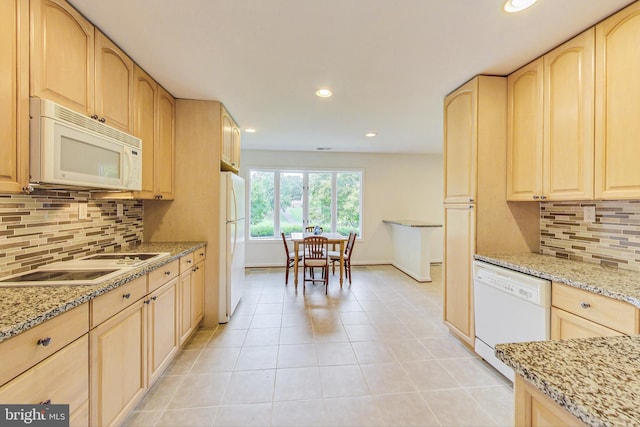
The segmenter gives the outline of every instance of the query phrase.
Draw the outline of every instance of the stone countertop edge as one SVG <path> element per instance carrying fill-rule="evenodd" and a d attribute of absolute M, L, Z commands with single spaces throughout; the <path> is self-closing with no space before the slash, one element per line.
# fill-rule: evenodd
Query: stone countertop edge
<path fill-rule="evenodd" d="M 442 227 L 442 225 L 438 224 L 421 221 L 411 220 L 382 220 L 383 223 L 387 223 L 392 224 L 409 227 L 419 227 L 417 228 L 424 227 L 429 228 L 434 227 L 432 228 Z"/>
<path fill-rule="evenodd" d="M 473 257 L 479 261 L 483 261 L 495 265 L 555 282 L 561 283 L 615 299 L 624 301 L 640 309 L 640 272 L 604 266 L 597 264 L 588 263 L 535 253 L 522 253 L 520 254 L 477 254 Z"/>
<path fill-rule="evenodd" d="M 496 357 L 512 368 L 519 375 L 581 421 L 590 426 L 638 425 L 640 421 L 640 359 L 636 356 L 640 351 L 640 336 L 618 336 L 503 344 L 496 345 L 495 352 Z"/>
<path fill-rule="evenodd" d="M 0 343 L 10 338 L 110 291 L 196 250 L 206 246 L 206 242 L 188 241 L 190 242 L 147 242 L 134 247 L 122 249 L 116 252 L 128 253 L 141 252 L 169 252 L 169 255 L 142 267 L 127 272 L 122 275 L 97 285 L 42 286 L 4 287 L 0 288 Z"/>

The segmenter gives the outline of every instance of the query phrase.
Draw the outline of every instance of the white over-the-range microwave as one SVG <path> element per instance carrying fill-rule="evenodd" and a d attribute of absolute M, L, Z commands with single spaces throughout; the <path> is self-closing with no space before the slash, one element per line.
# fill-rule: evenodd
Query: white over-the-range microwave
<path fill-rule="evenodd" d="M 142 140 L 48 100 L 36 98 L 30 98 L 30 184 L 43 188 L 66 188 L 90 190 L 104 189 L 109 190 L 141 190 L 142 172 Z"/>

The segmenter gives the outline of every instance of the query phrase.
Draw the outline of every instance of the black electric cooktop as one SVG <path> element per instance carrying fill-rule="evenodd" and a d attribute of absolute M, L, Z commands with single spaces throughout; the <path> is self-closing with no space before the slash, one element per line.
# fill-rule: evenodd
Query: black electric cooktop
<path fill-rule="evenodd" d="M 53 270 L 49 271 L 41 270 L 31 272 L 21 275 L 0 280 L 0 282 L 48 282 L 88 280 L 93 280 L 118 271 L 117 269 L 99 270 L 92 269 L 94 270 Z"/>

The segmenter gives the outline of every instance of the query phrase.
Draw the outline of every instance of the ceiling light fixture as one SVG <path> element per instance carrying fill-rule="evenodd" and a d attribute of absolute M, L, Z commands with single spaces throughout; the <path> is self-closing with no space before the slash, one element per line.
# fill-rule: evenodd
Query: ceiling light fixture
<path fill-rule="evenodd" d="M 366 133 L 365 136 L 368 137 L 373 137 L 377 136 L 377 133 L 373 132 L 368 132 L 370 133 Z"/>
<path fill-rule="evenodd" d="M 320 89 L 315 92 L 318 97 L 327 98 L 332 96 L 332 91 L 328 89 Z"/>
<path fill-rule="evenodd" d="M 328 151 L 332 149 L 331 147 L 317 147 L 316 150 L 319 151 Z"/>
<path fill-rule="evenodd" d="M 245 132 L 248 133 L 255 133 L 256 131 L 256 129 L 252 128 L 245 128 Z"/>
<path fill-rule="evenodd" d="M 504 10 L 509 13 L 516 13 L 528 8 L 534 4 L 538 0 L 507 0 L 504 6 Z"/>

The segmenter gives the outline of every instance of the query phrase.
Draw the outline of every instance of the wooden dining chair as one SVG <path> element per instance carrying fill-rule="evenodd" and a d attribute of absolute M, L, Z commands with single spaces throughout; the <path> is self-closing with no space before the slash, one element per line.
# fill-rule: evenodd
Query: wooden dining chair
<path fill-rule="evenodd" d="M 283 241 L 283 243 L 286 256 L 285 275 L 285 285 L 289 284 L 288 283 L 289 271 L 294 265 L 295 261 L 295 251 L 289 251 L 288 244 L 284 233 L 280 233 Z M 298 255 L 298 259 L 301 260 L 304 255 L 303 251 L 299 251 Z"/>
<path fill-rule="evenodd" d="M 345 248 L 343 258 L 344 261 L 345 275 L 348 279 L 351 285 L 351 257 L 355 244 L 355 240 L 358 234 L 352 231 L 349 235 Z M 340 262 L 340 251 L 329 251 L 329 260 L 332 266 L 332 274 L 335 274 L 335 264 Z"/>
<path fill-rule="evenodd" d="M 329 265 L 328 250 L 328 239 L 323 236 L 317 236 L 308 236 L 304 238 L 304 254 L 303 261 L 304 269 L 303 294 L 306 290 L 306 282 L 322 282 L 325 287 L 325 294 L 328 294 L 328 269 Z M 317 268 L 322 268 L 322 273 L 321 278 L 315 278 L 314 270 Z"/>

